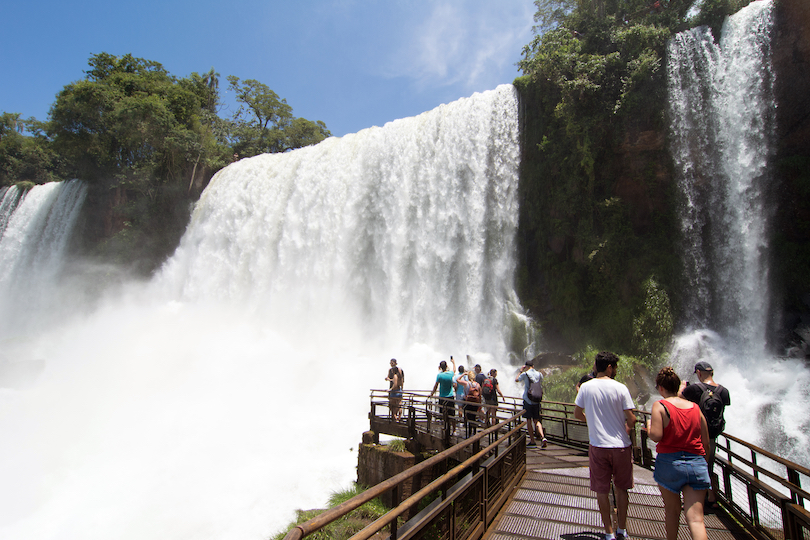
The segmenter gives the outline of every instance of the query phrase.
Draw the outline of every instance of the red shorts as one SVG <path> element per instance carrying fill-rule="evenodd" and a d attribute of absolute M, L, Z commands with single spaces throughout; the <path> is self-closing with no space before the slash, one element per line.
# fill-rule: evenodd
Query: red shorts
<path fill-rule="evenodd" d="M 604 448 L 589 446 L 590 489 L 595 492 L 604 494 L 609 492 L 612 478 L 617 489 L 628 490 L 634 486 L 632 453 L 632 447 L 620 448 Z"/>

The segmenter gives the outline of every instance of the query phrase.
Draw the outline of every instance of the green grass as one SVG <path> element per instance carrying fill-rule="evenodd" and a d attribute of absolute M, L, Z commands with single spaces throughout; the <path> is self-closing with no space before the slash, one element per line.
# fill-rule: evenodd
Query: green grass
<path fill-rule="evenodd" d="M 406 439 L 393 439 L 386 444 L 391 452 L 403 452 L 407 451 L 406 444 Z"/>
<path fill-rule="evenodd" d="M 388 511 L 379 499 L 373 499 L 365 504 L 307 537 L 312 540 L 343 540 L 349 538 L 380 517 Z M 328 509 L 337 506 L 363 492 L 367 489 L 354 483 L 352 488 L 333 493 L 328 500 Z M 272 537 L 272 540 L 282 540 L 286 534 L 296 526 L 309 520 L 323 513 L 326 509 L 304 511 L 296 510 L 296 520 L 283 531 Z"/>

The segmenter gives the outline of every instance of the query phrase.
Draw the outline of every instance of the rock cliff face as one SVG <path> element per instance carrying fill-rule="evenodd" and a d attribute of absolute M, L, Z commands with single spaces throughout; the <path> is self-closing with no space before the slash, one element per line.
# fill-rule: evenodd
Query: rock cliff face
<path fill-rule="evenodd" d="M 810 326 L 810 3 L 806 0 L 776 0 L 773 58 L 777 107 L 777 152 L 774 169 L 777 188 L 772 273 L 775 307 L 772 332 L 777 350 L 789 348 L 800 357 L 810 355 L 810 345 L 803 336 L 810 336 L 806 331 Z"/>
<path fill-rule="evenodd" d="M 776 96 L 778 104 L 779 136 L 779 151 L 781 155 L 801 154 L 810 157 L 810 3 L 806 0 L 777 0 L 776 23 L 773 53 L 773 60 L 776 73 Z"/>

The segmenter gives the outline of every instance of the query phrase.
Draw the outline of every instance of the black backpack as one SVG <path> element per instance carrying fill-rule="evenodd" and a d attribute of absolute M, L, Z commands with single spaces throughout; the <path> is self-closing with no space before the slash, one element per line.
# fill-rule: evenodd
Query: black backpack
<path fill-rule="evenodd" d="M 725 429 L 725 421 L 723 417 L 724 403 L 720 396 L 721 391 L 723 387 L 718 385 L 714 389 L 706 383 L 698 383 L 704 392 L 700 395 L 699 406 L 700 409 L 706 419 L 710 438 L 715 438 Z"/>
<path fill-rule="evenodd" d="M 531 382 L 528 391 L 528 396 L 531 401 L 540 403 L 542 401 L 543 393 L 543 388 L 542 384 L 543 380 L 542 374 L 537 381 Z"/>
<path fill-rule="evenodd" d="M 483 396 L 488 399 L 492 397 L 495 393 L 494 385 L 493 381 L 491 377 L 486 377 L 483 382 L 482 387 Z"/>

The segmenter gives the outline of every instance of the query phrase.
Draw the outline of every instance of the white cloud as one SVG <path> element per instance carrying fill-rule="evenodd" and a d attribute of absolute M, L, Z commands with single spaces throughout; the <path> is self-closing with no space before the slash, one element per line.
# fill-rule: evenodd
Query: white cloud
<path fill-rule="evenodd" d="M 534 10 L 534 4 L 526 0 L 517 1 L 443 0 L 430 3 L 424 17 L 401 29 L 402 33 L 398 35 L 390 61 L 386 62 L 388 68 L 384 74 L 388 77 L 403 77 L 411 79 L 417 88 L 458 85 L 470 90 L 489 88 L 508 81 L 517 74 L 514 65 L 523 46 L 530 41 Z"/>

